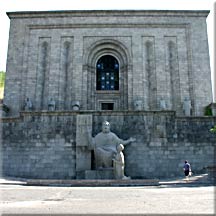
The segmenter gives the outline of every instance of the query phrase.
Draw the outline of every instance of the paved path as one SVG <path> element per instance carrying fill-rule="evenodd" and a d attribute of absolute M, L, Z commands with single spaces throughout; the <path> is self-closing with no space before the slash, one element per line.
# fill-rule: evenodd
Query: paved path
<path fill-rule="evenodd" d="M 215 213 L 214 204 L 214 186 L 209 184 L 202 180 L 206 177 L 204 175 L 193 177 L 189 183 L 187 183 L 182 179 L 170 179 L 161 181 L 161 186 L 115 187 L 54 187 L 26 186 L 24 180 L 18 181 L 20 179 L 1 179 L 0 181 L 1 195 L 0 208 L 3 213 L 18 213 L 23 214 L 36 213 L 53 215 L 52 214 L 87 214 L 105 214 L 107 213 L 115 215 L 119 213 L 124 214 L 128 213 L 135 214 L 186 214 L 211 214 Z"/>

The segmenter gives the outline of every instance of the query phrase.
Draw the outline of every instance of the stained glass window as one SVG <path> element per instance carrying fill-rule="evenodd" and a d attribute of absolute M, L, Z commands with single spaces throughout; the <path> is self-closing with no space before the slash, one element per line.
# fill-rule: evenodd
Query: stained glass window
<path fill-rule="evenodd" d="M 116 58 L 110 55 L 104 55 L 106 56 L 102 56 L 97 62 L 96 69 L 97 69 L 96 76 L 97 83 L 96 88 L 98 90 L 119 90 L 119 64 Z"/>

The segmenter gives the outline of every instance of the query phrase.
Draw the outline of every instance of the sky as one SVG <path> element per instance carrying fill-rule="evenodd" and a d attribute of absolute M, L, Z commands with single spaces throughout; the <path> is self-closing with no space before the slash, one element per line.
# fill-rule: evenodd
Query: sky
<path fill-rule="evenodd" d="M 208 15 L 207 22 L 209 46 L 210 57 L 210 61 L 212 74 L 212 80 L 216 80 L 216 76 L 213 75 L 214 69 L 214 63 L 213 59 L 214 53 L 214 21 L 213 23 L 214 18 L 213 13 L 215 0 L 1 0 L 0 7 L 0 25 L 1 29 L 0 50 L 0 71 L 6 71 L 6 63 L 8 42 L 9 30 L 10 21 L 5 12 L 16 11 L 36 11 L 59 10 L 93 10 L 102 9 L 106 10 L 111 9 L 120 9 L 159 10 L 210 10 L 210 14 Z"/>

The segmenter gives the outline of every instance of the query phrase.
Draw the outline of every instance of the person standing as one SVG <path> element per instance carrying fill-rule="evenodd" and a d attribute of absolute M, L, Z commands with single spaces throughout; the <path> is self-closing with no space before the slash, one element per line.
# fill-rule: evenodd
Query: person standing
<path fill-rule="evenodd" d="M 124 174 L 125 161 L 124 160 L 124 155 L 122 151 L 124 150 L 124 146 L 121 144 L 120 144 L 115 148 L 117 149 L 117 153 L 116 154 L 114 159 L 113 157 L 114 167 L 114 175 L 115 179 L 122 179 L 126 180 L 131 179 L 130 177 L 126 177 Z"/>
<path fill-rule="evenodd" d="M 187 162 L 189 161 L 185 160 L 184 169 L 183 167 L 184 171 L 184 172 L 186 179 L 187 183 L 189 180 L 189 174 L 191 171 L 191 165 Z"/>

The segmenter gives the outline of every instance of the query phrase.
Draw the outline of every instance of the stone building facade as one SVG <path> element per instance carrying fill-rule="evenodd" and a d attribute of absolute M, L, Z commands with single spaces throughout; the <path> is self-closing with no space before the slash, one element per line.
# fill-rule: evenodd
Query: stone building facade
<path fill-rule="evenodd" d="M 10 108 L 9 116 L 14 116 L 24 109 L 25 98 L 31 99 L 34 111 L 47 110 L 50 98 L 55 101 L 57 110 L 71 110 L 74 103 L 79 102 L 81 110 L 101 110 L 105 109 L 118 110 L 144 110 L 148 111 L 164 109 L 176 111 L 177 115 L 184 115 L 184 100 L 188 100 L 191 107 L 189 114 L 196 116 L 204 115 L 204 107 L 212 102 L 212 98 L 208 44 L 206 25 L 206 18 L 209 11 L 54 11 L 50 12 L 12 12 L 8 13 L 11 23 L 8 53 L 6 87 L 4 101 Z"/>
<path fill-rule="evenodd" d="M 119 137 L 125 140 L 133 136 L 137 141 L 125 147 L 125 169 L 126 175 L 136 178 L 156 178 L 182 175 L 182 167 L 185 159 L 189 160 L 195 173 L 201 172 L 208 166 L 215 165 L 215 135 L 209 132 L 212 126 L 216 124 L 216 117 L 204 116 L 204 108 L 212 102 L 212 97 L 206 19 L 209 11 L 125 11 L 60 11 L 38 12 L 8 12 L 11 22 L 8 53 L 4 104 L 9 108 L 9 112 L 5 113 L 0 122 L 2 138 L 1 152 L 3 175 L 31 178 L 73 179 L 94 178 L 95 169 L 93 152 L 88 149 L 87 130 L 94 136 L 101 131 L 101 123 L 105 120 L 110 122 L 112 131 Z"/>

